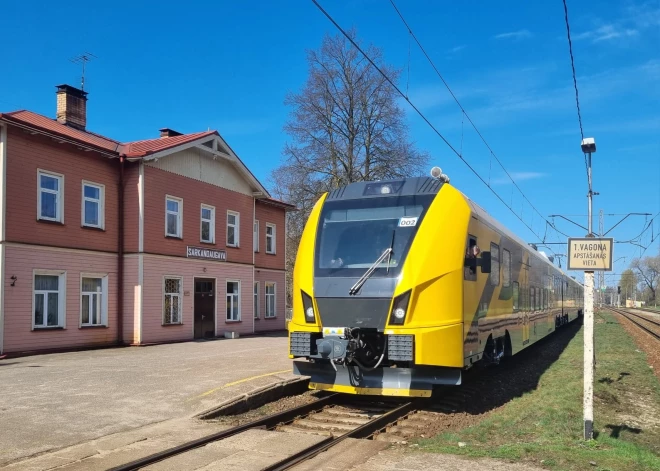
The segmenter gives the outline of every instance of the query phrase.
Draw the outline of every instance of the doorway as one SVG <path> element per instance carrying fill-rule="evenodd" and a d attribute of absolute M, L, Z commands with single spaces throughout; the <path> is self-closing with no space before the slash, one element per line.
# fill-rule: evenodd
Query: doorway
<path fill-rule="evenodd" d="M 215 337 L 215 279 L 205 279 L 195 278 L 194 307 L 194 338 L 198 339 Z"/>

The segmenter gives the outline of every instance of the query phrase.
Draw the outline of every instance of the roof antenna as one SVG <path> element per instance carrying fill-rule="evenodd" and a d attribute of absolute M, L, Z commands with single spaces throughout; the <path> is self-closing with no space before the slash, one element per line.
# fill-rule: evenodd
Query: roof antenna
<path fill-rule="evenodd" d="M 82 65 L 81 88 L 84 92 L 85 75 L 85 71 L 86 63 L 91 61 L 98 57 L 93 54 L 89 52 L 85 52 L 80 55 L 70 59 L 71 62 L 76 63 L 81 63 Z"/>

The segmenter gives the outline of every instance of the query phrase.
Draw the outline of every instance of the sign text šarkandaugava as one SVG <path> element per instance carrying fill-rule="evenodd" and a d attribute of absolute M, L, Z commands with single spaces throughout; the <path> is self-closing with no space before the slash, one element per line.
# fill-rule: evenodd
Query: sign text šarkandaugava
<path fill-rule="evenodd" d="M 613 238 L 568 238 L 568 270 L 597 271 L 612 271 L 612 260 Z"/>

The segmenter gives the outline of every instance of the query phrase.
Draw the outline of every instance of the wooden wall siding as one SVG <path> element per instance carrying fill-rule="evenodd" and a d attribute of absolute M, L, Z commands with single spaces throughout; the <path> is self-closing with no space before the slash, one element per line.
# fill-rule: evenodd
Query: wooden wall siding
<path fill-rule="evenodd" d="M 125 253 L 134 253 L 138 251 L 139 223 L 139 163 L 133 163 L 125 162 L 124 181 L 124 247 Z"/>
<path fill-rule="evenodd" d="M 6 239 L 10 241 L 52 246 L 105 251 L 117 251 L 117 186 L 118 178 L 117 169 L 118 161 L 89 152 L 80 151 L 70 144 L 59 144 L 52 140 L 36 135 L 27 134 L 8 125 L 6 213 Z M 63 194 L 64 224 L 37 221 L 37 168 L 64 175 L 64 190 Z M 105 230 L 81 228 L 82 179 L 105 185 Z"/>
<path fill-rule="evenodd" d="M 263 270 L 255 269 L 255 282 L 259 281 L 259 320 L 255 322 L 255 332 L 285 330 L 285 273 L 282 271 Z M 265 282 L 276 282 L 276 318 L 265 318 Z"/>
<path fill-rule="evenodd" d="M 123 319 L 123 339 L 126 344 L 135 344 L 139 342 L 139 324 L 137 299 L 138 279 L 138 255 L 129 255 L 124 257 L 124 293 L 123 302 L 124 306 Z"/>
<path fill-rule="evenodd" d="M 255 254 L 255 266 L 259 267 L 284 270 L 285 266 L 285 210 L 270 205 L 261 203 L 257 199 L 255 210 L 256 218 L 259 222 L 259 252 Z M 276 225 L 276 255 L 266 253 L 266 223 L 272 223 Z"/>
<path fill-rule="evenodd" d="M 230 264 L 219 262 L 144 255 L 144 299 L 142 331 L 142 343 L 160 342 L 193 339 L 194 278 L 216 278 L 216 335 L 221 336 L 227 331 L 235 331 L 245 335 L 253 332 L 252 287 L 253 266 Z M 163 310 L 163 280 L 165 275 L 178 276 L 183 277 L 183 291 L 189 291 L 189 296 L 182 296 L 182 325 L 162 326 Z M 226 280 L 239 280 L 241 284 L 241 322 L 226 322 Z"/>
<path fill-rule="evenodd" d="M 252 264 L 253 256 L 252 234 L 253 198 L 248 196 L 151 167 L 145 167 L 145 252 L 150 253 L 186 257 L 186 245 L 207 247 L 226 250 L 228 262 Z M 183 198 L 183 239 L 165 237 L 165 201 L 166 195 Z M 215 206 L 215 244 L 200 243 L 200 207 L 202 203 Z M 240 212 L 240 248 L 226 247 L 226 228 L 227 210 Z"/>
<path fill-rule="evenodd" d="M 245 179 L 228 160 L 219 158 L 215 160 L 202 150 L 193 147 L 161 158 L 156 161 L 147 161 L 145 165 L 190 178 L 249 196 L 252 196 L 253 190 Z"/>
<path fill-rule="evenodd" d="M 98 345 L 115 343 L 117 334 L 116 288 L 117 260 L 116 256 L 54 249 L 10 246 L 6 247 L 6 257 L 5 264 L 7 277 L 14 275 L 18 278 L 14 287 L 10 286 L 9 282 L 5 282 L 4 352 L 15 352 Z M 46 331 L 32 331 L 33 269 L 66 270 L 66 328 Z M 80 328 L 80 273 L 108 273 L 108 328 Z"/>

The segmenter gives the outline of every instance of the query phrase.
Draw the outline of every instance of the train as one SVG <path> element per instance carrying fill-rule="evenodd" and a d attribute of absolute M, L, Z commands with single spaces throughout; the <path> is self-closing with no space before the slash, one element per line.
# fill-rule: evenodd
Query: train
<path fill-rule="evenodd" d="M 292 316 L 288 325 L 289 353 L 295 375 L 309 377 L 309 388 L 358 395 L 428 397 L 440 386 L 459 386 L 466 371 L 476 365 L 497 365 L 504 357 L 513 356 L 582 315 L 584 286 L 555 266 L 548 256 L 516 236 L 434 169 L 432 176 L 357 182 L 326 192 L 317 200 L 305 224 L 295 259 L 292 288 Z"/>

